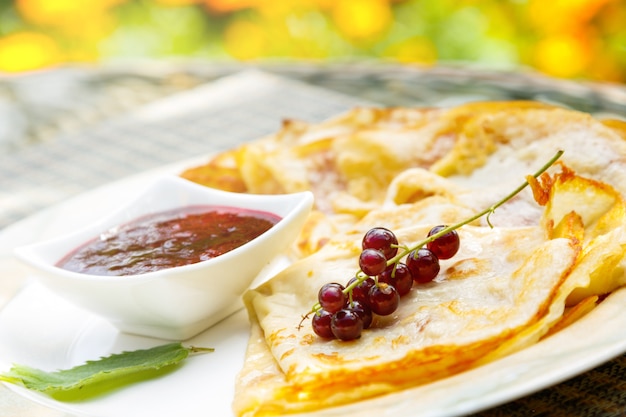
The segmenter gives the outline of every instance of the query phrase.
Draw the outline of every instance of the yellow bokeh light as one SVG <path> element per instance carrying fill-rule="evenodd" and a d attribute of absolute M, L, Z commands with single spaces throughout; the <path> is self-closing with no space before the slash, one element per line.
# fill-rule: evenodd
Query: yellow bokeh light
<path fill-rule="evenodd" d="M 155 0 L 155 3 L 161 5 L 171 7 L 186 6 L 203 3 L 203 0 Z"/>
<path fill-rule="evenodd" d="M 579 37 L 564 35 L 546 38 L 538 43 L 535 50 L 535 59 L 538 69 L 554 76 L 561 77 L 574 77 L 582 73 L 590 62 L 591 56 L 588 45 Z"/>
<path fill-rule="evenodd" d="M 344 34 L 347 38 L 355 40 L 366 40 L 378 36 L 390 27 L 393 17 L 390 5 L 387 1 L 381 0 L 343 0 L 335 2 L 331 12 L 334 22 L 340 32 Z"/>
<path fill-rule="evenodd" d="M 92 0 L 88 2 L 69 0 L 16 0 L 15 5 L 20 14 L 28 21 L 37 25 L 63 27 L 65 26 L 84 25 L 91 20 L 96 19 L 109 8 L 126 0 Z"/>
<path fill-rule="evenodd" d="M 209 10 L 220 13 L 226 13 L 253 7 L 258 6 L 263 4 L 263 0 L 204 0 L 204 4 Z"/>
<path fill-rule="evenodd" d="M 436 62 L 438 53 L 435 46 L 430 39 L 423 37 L 413 37 L 397 44 L 393 45 L 386 51 L 386 55 L 402 63 L 409 63 L 432 64 Z"/>
<path fill-rule="evenodd" d="M 18 32 L 4 37 L 0 39 L 0 71 L 7 72 L 16 72 L 27 71 L 47 67 L 59 63 L 63 58 L 54 40 L 43 34 L 32 32 Z"/>
<path fill-rule="evenodd" d="M 272 1 L 261 1 L 255 8 L 259 15 L 265 19 L 274 21 L 287 19 L 291 14 L 299 12 L 303 10 L 310 10 L 314 8 L 307 0 L 274 0 Z"/>
<path fill-rule="evenodd" d="M 265 54 L 267 45 L 266 34 L 262 27 L 252 22 L 242 20 L 236 21 L 229 25 L 224 34 L 224 42 L 227 52 L 234 58 L 242 60 L 249 60 L 261 57 Z"/>

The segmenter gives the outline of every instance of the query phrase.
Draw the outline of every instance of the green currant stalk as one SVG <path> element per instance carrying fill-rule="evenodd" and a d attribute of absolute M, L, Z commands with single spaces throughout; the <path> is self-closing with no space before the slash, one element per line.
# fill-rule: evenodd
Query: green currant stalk
<path fill-rule="evenodd" d="M 420 241 L 410 248 L 404 245 L 398 245 L 399 251 L 397 255 L 387 261 L 387 266 L 397 263 L 412 251 L 418 249 L 440 237 L 448 233 L 472 222 L 486 215 L 486 220 L 489 227 L 493 228 L 489 218 L 495 211 L 499 207 L 514 197 L 529 185 L 528 180 L 523 183 L 505 197 L 486 209 L 467 219 L 458 223 L 446 227 L 434 234 Z M 352 290 L 369 277 L 360 270 L 355 274 L 356 280 L 343 290 L 343 294 L 348 294 L 351 300 Z M 565 151 L 559 150 L 553 157 L 536 172 L 532 176 L 537 178 L 550 168 L 562 155 Z M 313 309 L 303 317 L 303 320 L 313 313 L 317 313 L 321 308 L 321 304 L 317 303 L 311 308 Z"/>

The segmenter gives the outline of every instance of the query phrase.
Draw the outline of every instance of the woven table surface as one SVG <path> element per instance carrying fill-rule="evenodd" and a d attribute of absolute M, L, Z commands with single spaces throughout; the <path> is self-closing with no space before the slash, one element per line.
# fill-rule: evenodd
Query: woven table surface
<path fill-rule="evenodd" d="M 154 62 L 95 68 L 66 68 L 20 76 L 0 78 L 0 190 L 0 231 L 10 229 L 21 220 L 62 201 L 94 188 L 150 169 L 228 148 L 277 130 L 283 118 L 298 118 L 312 122 L 319 121 L 357 105 L 416 106 L 450 105 L 477 100 L 535 99 L 551 102 L 597 115 L 626 118 L 626 86 L 556 80 L 528 72 L 500 72 L 454 67 L 419 68 L 371 63 L 316 65 L 274 63 L 245 67 L 233 64 L 213 64 L 193 62 Z M 483 417 L 512 416 L 626 416 L 626 354 L 569 380 L 525 397 L 476 414 Z M 33 403 L 0 386 L 0 417 L 70 417 L 64 413 Z M 236 85 L 240 94 L 215 96 L 216 86 L 230 75 L 259 70 L 278 80 L 273 88 L 251 88 L 248 96 L 245 85 Z M 4 276 L 0 280 L 0 308 L 10 300 L 24 282 Z M 201 100 L 203 89 L 211 90 L 214 98 L 206 101 Z M 174 114 L 177 99 L 185 110 Z"/>

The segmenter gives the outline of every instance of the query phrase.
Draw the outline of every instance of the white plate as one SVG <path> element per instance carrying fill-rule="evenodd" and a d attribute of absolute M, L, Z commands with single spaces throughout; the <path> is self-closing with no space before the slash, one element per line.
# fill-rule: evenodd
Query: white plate
<path fill-rule="evenodd" d="M 478 411 L 512 400 L 572 377 L 626 352 L 626 337 L 623 331 L 626 326 L 626 289 L 613 294 L 591 313 L 568 328 L 527 349 L 482 367 L 417 388 L 343 407 L 323 410 L 314 415 L 342 416 L 357 412 L 362 416 L 456 416 Z M 87 401 L 66 403 L 11 385 L 11 389 L 22 395 L 52 408 L 80 416 L 101 417 L 169 417 L 180 414 L 186 417 L 230 416 L 234 381 L 243 361 L 248 335 L 247 317 L 244 311 L 240 311 L 187 343 L 195 345 L 214 347 L 216 352 L 188 358 L 181 367 L 156 379 L 140 382 Z M 28 285 L 0 311 L 0 371 L 7 371 L 14 362 L 49 370 L 70 367 L 111 353 L 148 347 L 163 343 L 159 340 L 121 334 L 105 321 L 69 304 L 38 284 Z M 6 258 L 13 246 L 55 236 L 67 229 L 85 224 L 114 207 L 127 196 L 137 192 L 155 173 L 146 173 L 84 194 L 37 214 L 0 232 L 0 256 L 6 259 L 0 263 L 0 275 L 4 280 L 14 271 Z"/>

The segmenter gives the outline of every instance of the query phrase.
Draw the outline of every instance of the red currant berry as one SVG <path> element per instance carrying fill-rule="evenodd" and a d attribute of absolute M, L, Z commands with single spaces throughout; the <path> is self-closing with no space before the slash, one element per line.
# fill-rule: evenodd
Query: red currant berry
<path fill-rule="evenodd" d="M 334 334 L 332 333 L 331 326 L 332 313 L 322 309 L 317 312 L 313 315 L 312 322 L 312 327 L 314 332 L 319 336 L 323 338 L 334 338 Z"/>
<path fill-rule="evenodd" d="M 393 286 L 384 283 L 380 283 L 377 285 L 373 286 L 370 290 L 368 298 L 368 303 L 373 313 L 383 316 L 391 314 L 396 310 L 399 304 L 400 297 L 397 291 Z"/>
<path fill-rule="evenodd" d="M 375 285 L 375 281 L 371 278 L 366 278 L 366 279 L 354 287 L 352 291 L 352 300 L 360 302 L 367 306 L 367 299 L 370 288 Z M 347 283 L 346 288 L 358 279 L 354 277 Z"/>
<path fill-rule="evenodd" d="M 412 275 L 405 263 L 397 263 L 394 270 L 394 265 L 389 265 L 378 277 L 378 282 L 383 282 L 396 288 L 396 289 L 401 297 L 409 293 L 412 287 L 413 283 Z"/>
<path fill-rule="evenodd" d="M 343 309 L 333 314 L 331 321 L 331 329 L 334 336 L 339 339 L 345 341 L 353 340 L 359 338 L 363 329 L 363 321 L 357 312 L 349 309 Z"/>
<path fill-rule="evenodd" d="M 413 280 L 417 283 L 426 283 L 431 281 L 436 277 L 440 270 L 439 260 L 436 255 L 426 248 L 420 248 L 420 249 L 412 251 L 407 255 L 406 264 L 411 273 Z"/>
<path fill-rule="evenodd" d="M 460 246 L 460 239 L 455 229 L 437 238 L 431 242 L 427 243 L 427 248 L 433 252 L 440 260 L 450 259 L 457 253 Z M 432 228 L 428 234 L 429 237 L 441 231 L 448 226 L 440 225 Z"/>
<path fill-rule="evenodd" d="M 371 276 L 375 276 L 381 273 L 385 270 L 387 260 L 385 256 L 381 251 L 374 249 L 368 249 L 363 250 L 360 255 L 359 260 L 359 265 L 362 271 L 367 275 Z"/>
<path fill-rule="evenodd" d="M 335 283 L 327 283 L 322 286 L 319 291 L 318 296 L 318 300 L 322 308 L 328 312 L 333 313 L 342 309 L 346 305 L 347 297 L 343 292 L 344 288 L 341 284 Z"/>
<path fill-rule="evenodd" d="M 357 313 L 361 318 L 363 322 L 363 329 L 368 329 L 372 322 L 373 318 L 371 309 L 363 303 L 358 301 L 353 301 L 348 308 Z"/>
<path fill-rule="evenodd" d="M 362 243 L 362 249 L 375 249 L 381 251 L 385 255 L 386 259 L 391 259 L 398 253 L 398 247 L 393 245 L 398 245 L 398 240 L 393 232 L 383 227 L 377 227 L 369 230 L 364 236 Z"/>

